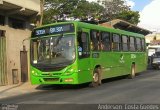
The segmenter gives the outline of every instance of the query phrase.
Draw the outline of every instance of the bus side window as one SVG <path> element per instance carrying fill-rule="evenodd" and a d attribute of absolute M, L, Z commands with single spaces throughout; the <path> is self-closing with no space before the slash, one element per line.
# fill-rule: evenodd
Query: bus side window
<path fill-rule="evenodd" d="M 138 51 L 141 51 L 141 39 L 140 38 L 136 38 L 136 48 L 137 46 L 136 50 Z"/>
<path fill-rule="evenodd" d="M 126 35 L 122 35 L 122 47 L 123 51 L 128 51 L 129 50 L 128 45 L 128 37 Z"/>
<path fill-rule="evenodd" d="M 121 46 L 121 42 L 120 35 L 116 34 L 113 34 L 112 39 L 112 50 L 115 51 L 120 51 L 121 49 L 120 50 Z"/>
<path fill-rule="evenodd" d="M 130 51 L 135 51 L 135 42 L 134 37 L 130 37 Z"/>
<path fill-rule="evenodd" d="M 145 45 L 145 39 L 142 39 L 142 51 L 145 51 L 146 50 Z"/>
<path fill-rule="evenodd" d="M 78 52 L 79 58 L 85 58 L 90 56 L 89 50 L 90 52 L 89 46 L 89 42 L 88 35 L 89 37 L 88 33 L 82 32 L 82 33 L 78 35 L 78 45 L 77 49 L 78 47 Z"/>
<path fill-rule="evenodd" d="M 111 46 L 110 33 L 106 32 L 102 32 L 101 36 L 102 34 L 101 39 L 101 49 L 104 51 L 110 51 L 111 50 Z"/>
<path fill-rule="evenodd" d="M 98 31 L 94 30 L 92 30 L 91 33 L 91 38 L 92 50 L 95 51 L 99 51 L 100 49 L 100 33 Z"/>

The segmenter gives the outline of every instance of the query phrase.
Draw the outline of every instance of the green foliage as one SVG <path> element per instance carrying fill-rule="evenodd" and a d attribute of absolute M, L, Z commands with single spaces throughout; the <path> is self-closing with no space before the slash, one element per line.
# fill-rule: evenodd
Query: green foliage
<path fill-rule="evenodd" d="M 91 3 L 85 0 L 46 0 L 45 4 L 44 17 L 43 24 L 52 23 L 58 21 L 56 20 L 61 20 L 61 21 L 65 20 L 66 17 L 71 17 L 75 19 L 77 19 L 77 18 L 81 20 L 84 20 L 89 18 L 89 17 L 93 19 L 99 19 L 102 13 L 101 12 L 103 11 L 104 7 L 98 4 L 99 3 L 91 2 Z"/>
<path fill-rule="evenodd" d="M 125 20 L 131 23 L 136 24 L 139 22 L 139 13 L 137 12 L 131 11 L 129 6 L 125 5 L 123 0 L 100 0 L 99 3 L 93 2 L 89 2 L 85 0 L 45 0 L 44 13 L 44 17 L 43 24 L 46 24 L 55 22 L 61 20 L 59 21 L 63 21 L 67 18 L 70 18 L 82 20 L 94 19 L 99 20 L 112 20 L 117 18 Z M 100 5 L 101 4 L 103 5 Z"/>
<path fill-rule="evenodd" d="M 89 3 L 89 2 L 85 0 L 81 0 L 77 5 L 77 8 L 73 11 L 73 15 L 72 16 L 76 17 L 74 18 L 79 18 L 80 20 L 84 20 L 88 18 L 88 17 L 97 18 L 99 17 L 103 9 L 103 6 L 102 6 L 97 3 L 93 2 Z"/>
<path fill-rule="evenodd" d="M 136 25 L 140 22 L 139 21 L 140 16 L 138 11 L 125 11 L 121 12 L 120 14 L 118 14 L 116 18 L 118 18 L 129 22 Z"/>
<path fill-rule="evenodd" d="M 99 0 L 99 3 L 102 3 L 104 7 L 103 15 L 109 19 L 110 20 L 114 19 L 115 17 L 121 13 L 121 12 L 130 10 L 130 7 L 126 5 L 125 4 L 124 0 Z"/>
<path fill-rule="evenodd" d="M 45 4 L 44 8 L 45 7 L 44 15 L 44 19 L 43 24 L 55 22 L 60 19 L 64 17 L 64 14 L 69 14 L 73 13 L 73 11 L 75 7 L 77 4 L 77 0 L 46 0 Z"/>
<path fill-rule="evenodd" d="M 117 19 L 121 19 L 136 25 L 139 23 L 139 19 L 140 17 L 139 12 L 135 11 L 131 11 L 130 8 L 130 6 L 126 5 L 124 0 L 99 0 L 99 3 L 103 4 L 104 8 L 103 14 L 103 18 L 105 18 L 109 20 Z"/>

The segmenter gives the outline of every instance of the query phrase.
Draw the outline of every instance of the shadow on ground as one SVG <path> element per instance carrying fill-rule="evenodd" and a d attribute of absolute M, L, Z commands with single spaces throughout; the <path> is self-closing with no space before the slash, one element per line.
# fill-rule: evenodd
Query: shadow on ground
<path fill-rule="evenodd" d="M 71 85 L 40 85 L 35 88 L 35 89 L 40 90 L 73 90 L 80 89 L 91 88 L 95 88 L 93 87 L 88 86 L 91 84 L 89 83 L 83 83 L 85 84 Z M 118 77 L 112 78 L 102 80 L 102 85 L 105 84 L 120 80 L 127 78 L 127 76 L 122 76 Z"/>
<path fill-rule="evenodd" d="M 22 86 L 24 83 L 21 83 L 21 84 L 8 88 L 1 91 L 0 90 L 0 94 L 8 91 L 15 88 Z"/>

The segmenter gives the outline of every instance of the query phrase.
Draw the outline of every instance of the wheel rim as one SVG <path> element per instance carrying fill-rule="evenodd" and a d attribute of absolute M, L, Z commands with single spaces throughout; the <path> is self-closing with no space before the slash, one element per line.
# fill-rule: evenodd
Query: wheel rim
<path fill-rule="evenodd" d="M 94 82 L 98 82 L 98 78 L 99 80 L 98 76 L 99 78 L 98 73 L 95 72 L 93 76 L 93 78 Z"/>

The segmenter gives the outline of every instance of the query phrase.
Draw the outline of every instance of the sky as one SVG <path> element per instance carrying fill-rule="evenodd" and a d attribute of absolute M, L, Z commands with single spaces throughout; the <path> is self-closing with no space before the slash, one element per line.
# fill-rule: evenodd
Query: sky
<path fill-rule="evenodd" d="M 135 11 L 139 11 L 140 13 L 140 23 L 137 25 L 143 28 L 147 29 L 151 31 L 152 31 L 156 32 L 154 31 L 160 32 L 160 11 L 159 13 L 160 9 L 160 0 L 125 0 L 128 5 L 131 6 L 131 10 Z M 95 0 L 87 0 L 90 1 L 97 1 Z"/>

